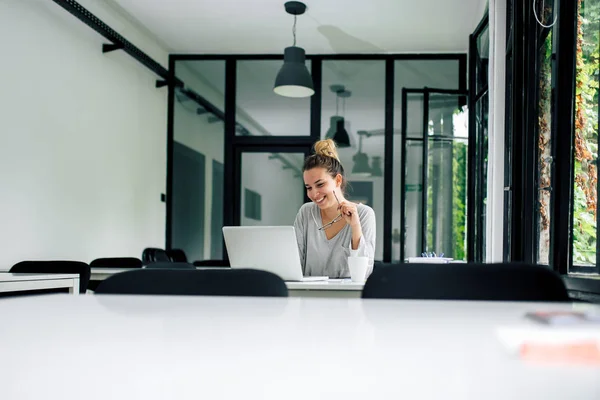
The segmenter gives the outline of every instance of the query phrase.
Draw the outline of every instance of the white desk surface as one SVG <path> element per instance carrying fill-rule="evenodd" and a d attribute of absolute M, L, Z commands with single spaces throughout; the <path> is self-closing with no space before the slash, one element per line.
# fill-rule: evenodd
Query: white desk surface
<path fill-rule="evenodd" d="M 0 376 L 0 392 L 5 399 L 35 399 L 39 398 L 86 399 L 362 399 L 528 399 L 600 399 L 600 367 L 530 365 L 509 352 L 496 337 L 497 327 L 534 324 L 522 317 L 526 311 L 568 309 L 575 306 L 556 304 L 366 300 L 296 298 L 257 298 L 146 296 L 83 296 L 53 295 L 42 298 L 31 297 L 0 300 L 0 351 L 3 367 Z"/>
<path fill-rule="evenodd" d="M 79 274 L 58 274 L 36 273 L 20 273 L 0 272 L 0 292 L 13 292 L 62 288 L 68 288 L 70 293 L 77 295 L 79 294 L 80 278 Z"/>
<path fill-rule="evenodd" d="M 353 282 L 349 279 L 336 279 L 334 280 L 325 281 L 291 282 L 285 282 L 288 289 L 291 290 L 324 290 L 331 291 L 329 290 L 340 291 L 362 291 L 365 282 L 361 283 Z"/>
<path fill-rule="evenodd" d="M 76 278 L 79 279 L 79 274 L 55 274 L 33 273 L 20 273 L 0 272 L 0 282 L 11 282 L 26 281 L 47 280 L 51 280 L 72 279 Z"/>

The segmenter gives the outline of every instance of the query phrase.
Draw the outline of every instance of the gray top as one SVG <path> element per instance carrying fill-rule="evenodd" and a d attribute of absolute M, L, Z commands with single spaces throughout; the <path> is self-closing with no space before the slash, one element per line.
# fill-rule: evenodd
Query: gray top
<path fill-rule="evenodd" d="M 327 276 L 331 278 L 350 277 L 347 261 L 348 256 L 369 256 L 369 268 L 367 272 L 367 277 L 372 270 L 374 258 L 376 234 L 376 222 L 373 208 L 358 203 L 357 207 L 363 235 L 360 240 L 358 250 L 351 250 L 352 229 L 349 225 L 345 225 L 336 236 L 328 240 L 324 230 L 317 229 L 322 226 L 322 222 L 319 208 L 315 203 L 311 202 L 302 205 L 296 217 L 294 225 L 304 276 Z"/>

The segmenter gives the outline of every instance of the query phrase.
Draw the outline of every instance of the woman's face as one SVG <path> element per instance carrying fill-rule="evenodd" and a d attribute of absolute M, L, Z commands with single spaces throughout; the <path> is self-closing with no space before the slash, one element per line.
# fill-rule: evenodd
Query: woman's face
<path fill-rule="evenodd" d="M 308 198 L 317 204 L 322 210 L 333 206 L 337 207 L 338 203 L 333 193 L 335 189 L 338 199 L 340 196 L 341 175 L 338 174 L 335 179 L 323 168 L 315 168 L 304 171 L 303 178 L 304 180 Z"/>

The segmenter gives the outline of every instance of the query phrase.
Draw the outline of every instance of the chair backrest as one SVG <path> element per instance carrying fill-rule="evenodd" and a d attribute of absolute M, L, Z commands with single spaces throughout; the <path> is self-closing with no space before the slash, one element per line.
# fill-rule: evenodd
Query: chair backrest
<path fill-rule="evenodd" d="M 230 262 L 227 260 L 197 260 L 199 261 L 194 261 L 193 264 L 195 266 L 201 266 L 220 267 L 230 267 Z"/>
<path fill-rule="evenodd" d="M 99 258 L 94 260 L 90 262 L 90 267 L 95 268 L 141 268 L 143 264 L 141 260 L 137 258 L 133 257 L 115 257 L 113 258 Z"/>
<path fill-rule="evenodd" d="M 182 249 L 169 249 L 171 250 L 166 250 L 166 252 L 171 261 L 176 262 L 182 262 L 187 263 L 188 261 L 187 257 L 185 253 Z"/>
<path fill-rule="evenodd" d="M 150 263 L 144 266 L 145 269 L 191 269 L 195 270 L 195 268 L 192 264 L 181 262 L 153 262 L 155 263 Z"/>
<path fill-rule="evenodd" d="M 16 264 L 10 269 L 10 272 L 19 273 L 49 273 L 72 274 L 79 274 L 80 284 L 79 293 L 85 293 L 87 289 L 91 274 L 90 267 L 87 263 L 76 261 L 58 261 L 23 261 Z"/>
<path fill-rule="evenodd" d="M 221 296 L 251 296 L 288 297 L 288 291 L 284 281 L 276 275 L 265 271 L 246 269 L 184 270 L 160 269 L 141 269 L 139 270 L 129 271 L 113 275 L 101 282 L 95 293 L 100 294 L 126 294 L 149 295 L 198 295 Z"/>
<path fill-rule="evenodd" d="M 563 302 L 570 301 L 567 290 L 559 275 L 546 267 L 528 264 L 511 263 L 501 264 L 414 264 L 389 264 L 375 270 L 366 281 L 362 294 L 362 298 L 407 299 L 466 300 L 499 301 L 526 301 Z"/>
<path fill-rule="evenodd" d="M 387 264 L 380 260 L 374 260 L 373 269 L 373 271 L 382 267 L 387 266 L 385 265 Z"/>
<path fill-rule="evenodd" d="M 155 262 L 167 262 L 171 261 L 171 260 L 165 250 L 157 248 L 147 248 L 143 250 L 142 256 L 142 260 L 143 264 L 147 264 Z"/>

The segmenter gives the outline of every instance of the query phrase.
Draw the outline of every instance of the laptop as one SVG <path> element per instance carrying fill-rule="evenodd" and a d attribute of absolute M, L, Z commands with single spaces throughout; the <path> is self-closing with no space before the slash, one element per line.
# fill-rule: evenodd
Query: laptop
<path fill-rule="evenodd" d="M 250 268 L 272 272 L 286 281 L 298 281 L 302 282 L 327 280 L 328 276 L 321 276 L 303 277 L 294 226 L 227 226 L 222 228 L 226 247 L 230 262 L 232 268 Z"/>

